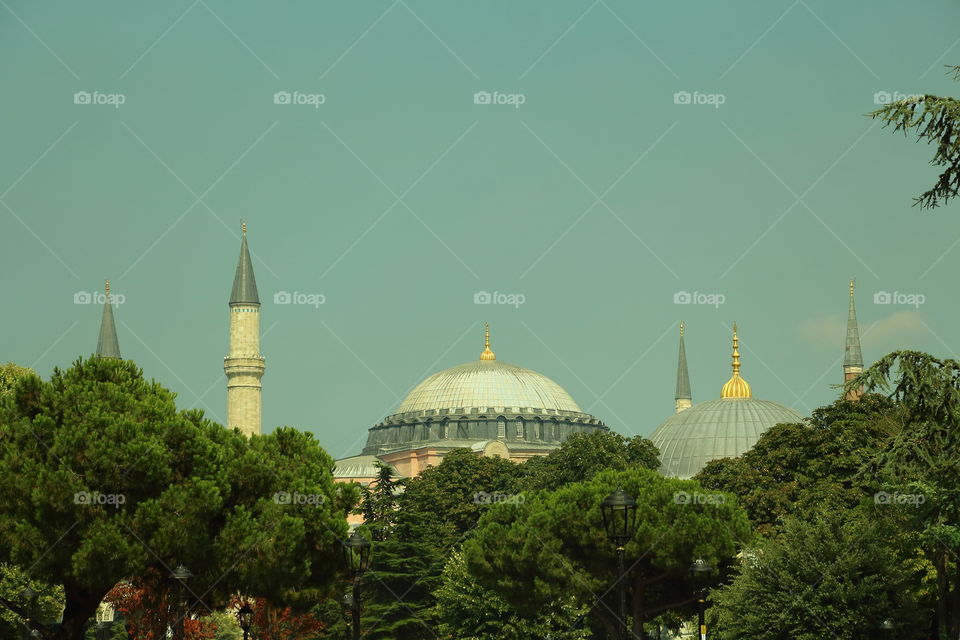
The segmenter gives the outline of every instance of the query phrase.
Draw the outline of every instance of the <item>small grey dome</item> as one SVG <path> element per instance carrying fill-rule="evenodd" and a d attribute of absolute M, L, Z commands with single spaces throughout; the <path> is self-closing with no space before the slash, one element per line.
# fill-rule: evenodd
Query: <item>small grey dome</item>
<path fill-rule="evenodd" d="M 650 438 L 661 453 L 661 472 L 667 476 L 688 478 L 699 472 L 708 461 L 720 458 L 739 456 L 751 448 L 765 431 L 777 424 L 784 423 L 804 423 L 806 418 L 792 409 L 773 402 L 751 398 L 720 398 L 697 404 L 672 416 L 662 423 Z"/>

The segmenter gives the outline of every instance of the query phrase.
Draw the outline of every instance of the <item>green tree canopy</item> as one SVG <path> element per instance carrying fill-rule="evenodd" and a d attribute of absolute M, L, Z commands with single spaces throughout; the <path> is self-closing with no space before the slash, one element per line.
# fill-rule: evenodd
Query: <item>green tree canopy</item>
<path fill-rule="evenodd" d="M 430 636 L 435 624 L 432 612 L 435 602 L 432 594 L 437 588 L 447 558 L 460 544 L 465 534 L 473 528 L 483 512 L 502 497 L 512 496 L 521 474 L 520 466 L 502 458 L 481 456 L 467 449 L 456 449 L 447 454 L 439 465 L 427 468 L 416 478 L 405 481 L 404 492 L 396 496 L 396 507 L 388 524 L 378 523 L 369 529 L 370 535 L 386 531 L 387 535 L 372 548 L 373 568 L 364 581 L 364 588 L 371 594 L 363 624 L 366 637 L 387 640 L 418 639 Z"/>
<path fill-rule="evenodd" d="M 899 427 L 897 410 L 893 401 L 879 394 L 864 394 L 857 403 L 840 398 L 832 404 L 815 410 L 808 424 L 785 424 L 775 426 L 763 434 L 752 448 L 739 457 L 710 461 L 695 478 L 707 488 L 735 493 L 760 533 L 767 535 L 775 533 L 783 517 L 792 514 L 800 514 L 829 502 L 838 509 L 851 508 L 875 491 L 876 484 L 857 474 Z"/>
<path fill-rule="evenodd" d="M 919 562 L 898 543 L 898 529 L 875 513 L 859 512 L 855 515 L 830 509 L 805 519 L 788 517 L 781 538 L 764 541 L 747 552 L 732 584 L 713 592 L 711 614 L 716 621 L 714 637 L 730 640 L 811 640 L 871 640 L 884 637 L 880 626 L 887 620 L 892 626 L 891 638 L 906 640 L 925 637 Z"/>
<path fill-rule="evenodd" d="M 628 438 L 611 431 L 595 431 L 588 433 L 575 433 L 546 456 L 532 458 L 523 464 L 522 468 L 527 477 L 525 488 L 532 490 L 552 490 L 570 483 L 588 480 L 601 471 L 612 470 L 623 470 L 634 467 L 658 469 L 660 465 L 659 452 L 651 440 L 638 436 Z"/>
<path fill-rule="evenodd" d="M 339 543 L 348 528 L 331 475 L 333 462 L 310 435 L 287 428 L 249 439 L 203 418 L 201 411 L 177 411 L 173 394 L 154 382 L 147 382 L 134 363 L 111 359 L 78 360 L 69 370 L 56 370 L 48 383 L 33 375 L 22 377 L 0 403 L 0 516 L 0 560 L 31 568 L 30 575 L 63 586 L 66 606 L 63 624 L 56 634 L 37 629 L 51 637 L 80 640 L 84 626 L 106 594 L 117 582 L 153 569 L 166 576 L 177 564 L 187 565 L 196 576 L 190 583 L 192 610 L 222 606 L 236 590 L 290 604 L 311 602 L 330 585 L 342 557 Z M 0 603 L 22 616 L 25 612 L 18 603 L 3 599 Z"/>
<path fill-rule="evenodd" d="M 746 514 L 729 494 L 707 494 L 697 482 L 664 477 L 649 469 L 635 468 L 624 471 L 603 471 L 586 482 L 569 484 L 555 491 L 531 494 L 526 501 L 496 505 L 483 515 L 475 532 L 462 546 L 468 570 L 485 587 L 495 591 L 519 611 L 531 617 L 539 607 L 550 606 L 572 595 L 579 601 L 591 603 L 591 611 L 607 629 L 614 629 L 618 608 L 614 601 L 615 550 L 603 528 L 599 504 L 609 493 L 620 486 L 638 502 L 636 533 L 625 549 L 634 633 L 640 636 L 642 624 L 667 611 L 693 612 L 694 588 L 687 571 L 692 561 L 700 556 L 718 568 L 727 567 L 739 548 L 748 542 L 753 534 Z"/>
<path fill-rule="evenodd" d="M 525 640 L 531 638 L 550 638 L 554 640 L 585 640 L 591 637 L 591 631 L 585 624 L 584 617 L 589 614 L 589 606 L 570 596 L 565 601 L 554 603 L 538 611 L 534 617 L 522 616 L 505 600 L 494 592 L 479 585 L 467 570 L 461 553 L 457 552 L 451 556 L 444 569 L 439 586 L 434 595 L 437 602 L 435 616 L 438 622 L 436 630 L 440 637 L 458 638 L 458 640 Z"/>

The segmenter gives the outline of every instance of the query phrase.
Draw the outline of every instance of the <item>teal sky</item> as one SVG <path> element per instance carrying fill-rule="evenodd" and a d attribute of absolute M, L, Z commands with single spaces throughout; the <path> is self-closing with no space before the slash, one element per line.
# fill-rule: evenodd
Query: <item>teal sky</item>
<path fill-rule="evenodd" d="M 960 262 L 960 204 L 925 213 L 911 207 L 913 197 L 933 184 L 932 148 L 883 130 L 867 117 L 877 92 L 960 94 L 942 65 L 960 63 L 960 5 L 944 0 L 915 5 L 885 1 L 626 2 L 622 0 L 282 2 L 172 1 L 156 3 L 0 0 L 0 80 L 4 88 L 0 169 L 0 258 L 8 301 L 1 358 L 34 367 L 44 376 L 95 348 L 101 308 L 73 302 L 76 292 L 102 291 L 105 277 L 126 300 L 116 311 L 121 351 L 178 394 L 180 403 L 224 420 L 229 293 L 239 248 L 240 218 L 246 219 L 262 301 L 263 429 L 286 425 L 312 430 L 335 458 L 358 452 L 368 427 L 393 411 L 407 391 L 428 373 L 474 359 L 482 349 L 482 320 L 490 321 L 497 358 L 539 371 L 561 383 L 582 406 L 621 433 L 649 435 L 673 410 L 677 323 L 685 320 L 694 402 L 712 399 L 729 376 L 730 324 L 740 323 L 744 374 L 756 395 L 807 413 L 834 398 L 840 377 L 848 278 L 856 277 L 864 356 L 868 362 L 898 347 L 954 357 L 960 348 L 956 275 Z M 521 306 L 473 304 L 479 291 L 523 295 Z M 723 295 L 723 305 L 673 303 L 680 291 Z M 323 295 L 323 305 L 274 304 L 278 292 Z M 323 95 L 323 104 L 274 104 L 275 92 Z M 522 105 L 474 103 L 474 93 L 521 94 Z M 923 304 L 874 304 L 875 293 L 922 295 Z M 77 91 L 99 96 L 120 94 L 123 105 L 73 103 Z M 683 91 L 719 104 L 675 104 L 674 95 Z"/>

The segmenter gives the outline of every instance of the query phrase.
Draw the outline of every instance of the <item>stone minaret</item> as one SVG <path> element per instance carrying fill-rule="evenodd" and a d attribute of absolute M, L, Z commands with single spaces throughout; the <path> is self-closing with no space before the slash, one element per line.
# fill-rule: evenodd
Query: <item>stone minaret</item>
<path fill-rule="evenodd" d="M 259 350 L 259 318 L 260 304 L 246 237 L 246 224 L 243 223 L 241 249 L 229 304 L 230 312 L 230 353 L 224 360 L 224 370 L 227 377 L 227 428 L 236 428 L 246 435 L 261 434 L 261 379 L 265 370 L 265 361 Z"/>
<path fill-rule="evenodd" d="M 849 291 L 849 306 L 845 350 L 843 366 L 845 383 L 863 372 L 863 363 L 854 298 L 854 281 L 851 279 Z M 863 393 L 863 389 L 855 389 L 847 392 L 846 399 L 856 402 Z"/>
<path fill-rule="evenodd" d="M 121 359 L 118 342 L 110 292 L 110 284 L 108 279 L 105 283 L 105 301 L 96 351 L 95 353 L 96 357 Z"/>
<path fill-rule="evenodd" d="M 689 378 L 685 351 L 684 338 L 684 323 L 680 322 L 680 329 L 679 351 L 678 362 L 675 401 L 676 413 L 686 410 L 692 406 L 692 397 Z"/>

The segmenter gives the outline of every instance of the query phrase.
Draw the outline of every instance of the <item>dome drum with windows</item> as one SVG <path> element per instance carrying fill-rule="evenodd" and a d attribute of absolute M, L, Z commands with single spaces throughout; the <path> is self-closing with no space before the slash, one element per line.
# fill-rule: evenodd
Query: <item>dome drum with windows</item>
<path fill-rule="evenodd" d="M 450 368 L 427 377 L 408 394 L 394 413 L 369 429 L 367 442 L 360 455 L 374 456 L 393 465 L 404 475 L 417 475 L 426 465 L 438 463 L 444 453 L 456 448 L 469 448 L 487 455 L 498 455 L 519 461 L 548 453 L 574 433 L 608 430 L 602 421 L 583 411 L 566 391 L 550 378 L 531 370 L 497 360 L 490 346 L 489 327 L 486 327 L 484 349 L 478 360 Z"/>

